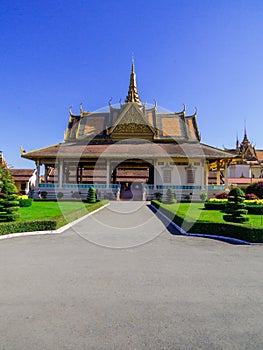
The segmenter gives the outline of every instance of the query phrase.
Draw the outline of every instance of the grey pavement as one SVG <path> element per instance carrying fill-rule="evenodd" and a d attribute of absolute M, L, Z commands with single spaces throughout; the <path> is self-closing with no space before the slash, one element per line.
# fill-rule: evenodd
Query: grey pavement
<path fill-rule="evenodd" d="M 60 235 L 22 237 L 0 241 L 0 349 L 135 349 L 263 349 L 263 246 L 240 246 L 203 238 L 172 236 L 148 208 L 141 203 L 124 202 L 119 204 L 113 204 L 89 217 L 80 224 Z M 130 238 L 140 230 L 143 239 Z M 145 222 L 149 230 L 144 234 Z M 150 234 L 150 228 L 154 229 L 154 235 Z M 98 241 L 100 233 L 104 238 Z M 127 234 L 125 239 L 118 237 Z M 127 248 L 120 249 L 121 245 Z"/>

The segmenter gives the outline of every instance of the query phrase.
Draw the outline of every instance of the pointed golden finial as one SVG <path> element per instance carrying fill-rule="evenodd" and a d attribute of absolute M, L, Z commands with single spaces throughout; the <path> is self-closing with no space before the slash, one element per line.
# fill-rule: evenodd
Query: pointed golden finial
<path fill-rule="evenodd" d="M 126 103 L 131 102 L 135 102 L 139 104 L 141 104 L 141 102 L 138 94 L 136 82 L 136 77 L 134 63 L 134 57 L 132 54 L 132 66 L 130 78 L 130 82 L 129 87 L 128 94 L 125 101 Z"/>

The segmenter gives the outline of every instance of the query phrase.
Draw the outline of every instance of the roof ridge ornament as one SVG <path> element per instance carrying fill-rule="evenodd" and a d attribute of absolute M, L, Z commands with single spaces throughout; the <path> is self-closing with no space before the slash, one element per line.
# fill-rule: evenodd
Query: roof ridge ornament
<path fill-rule="evenodd" d="M 134 61 L 134 57 L 132 55 L 132 64 L 130 77 L 130 81 L 128 93 L 125 101 L 126 103 L 131 102 L 135 102 L 139 104 L 141 104 L 141 103 L 137 89 L 136 78 Z"/>

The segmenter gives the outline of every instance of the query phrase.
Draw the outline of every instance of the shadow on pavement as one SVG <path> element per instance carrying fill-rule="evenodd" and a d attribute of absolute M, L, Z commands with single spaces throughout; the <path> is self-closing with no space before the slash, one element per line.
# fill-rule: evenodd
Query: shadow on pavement
<path fill-rule="evenodd" d="M 170 220 L 165 218 L 165 217 L 161 215 L 159 211 L 153 206 L 150 204 L 147 205 L 147 206 L 156 216 L 164 225 L 166 227 L 170 234 L 175 235 L 181 235 L 180 231 L 176 229 L 177 228 L 173 225 L 172 225 Z"/>

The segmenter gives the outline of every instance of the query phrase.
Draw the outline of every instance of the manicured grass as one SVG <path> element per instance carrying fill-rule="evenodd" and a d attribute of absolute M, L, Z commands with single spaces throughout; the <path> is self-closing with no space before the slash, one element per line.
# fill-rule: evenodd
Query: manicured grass
<path fill-rule="evenodd" d="M 32 206 L 28 207 L 24 207 L 20 208 L 19 212 L 20 216 L 19 221 L 35 220 L 48 219 L 52 218 L 77 210 L 85 208 L 85 204 L 81 202 L 43 202 L 32 202 Z"/>
<path fill-rule="evenodd" d="M 202 203 L 190 203 L 164 204 L 157 201 L 152 201 L 153 205 L 158 208 L 175 223 L 187 232 L 214 235 L 234 238 L 255 243 L 263 243 L 263 228 L 261 215 L 255 215 L 249 214 L 249 222 L 244 224 L 232 223 L 228 223 L 223 220 L 224 213 L 218 210 L 203 210 L 204 206 Z"/>
<path fill-rule="evenodd" d="M 31 207 L 22 207 L 19 212 L 20 216 L 19 221 L 42 220 L 54 219 L 57 223 L 56 229 L 87 214 L 106 204 L 108 201 L 103 201 L 91 204 L 87 203 L 79 202 L 45 202 L 37 201 L 33 202 Z"/>
<path fill-rule="evenodd" d="M 50 202 L 52 201 L 44 202 L 33 202 L 32 207 L 23 207 L 19 209 L 20 216 L 18 220 L 11 222 L 0 222 L 0 235 L 11 233 L 33 231 L 52 230 L 57 229 L 105 205 L 109 201 L 105 200 L 91 204 L 79 202 Z"/>
<path fill-rule="evenodd" d="M 204 210 L 204 203 L 177 203 L 175 204 L 162 204 L 162 207 L 174 213 L 178 216 L 182 218 L 191 221 L 210 222 L 223 223 L 227 223 L 223 219 L 224 213 L 218 210 Z M 245 224 L 236 224 L 238 225 L 252 227 L 250 226 L 259 227 L 263 227 L 263 216 L 259 215 L 248 214 L 249 222 Z"/>

